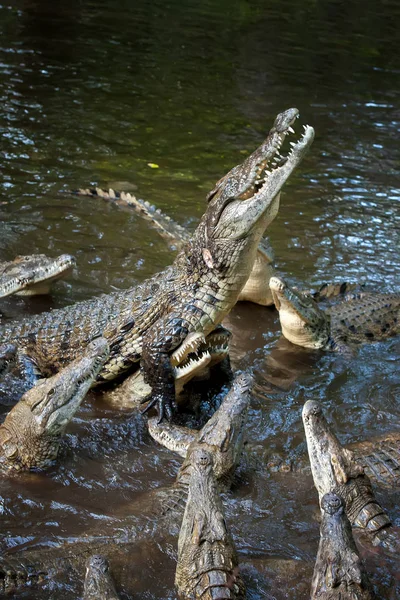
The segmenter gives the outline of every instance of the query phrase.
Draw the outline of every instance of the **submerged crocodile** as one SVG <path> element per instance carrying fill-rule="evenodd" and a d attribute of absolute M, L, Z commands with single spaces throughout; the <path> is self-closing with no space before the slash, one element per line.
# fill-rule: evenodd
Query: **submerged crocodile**
<path fill-rule="evenodd" d="M 44 469 L 51 465 L 57 456 L 62 436 L 67 425 L 77 410 L 90 387 L 109 355 L 109 348 L 106 340 L 100 338 L 91 342 L 81 356 L 52 377 L 37 382 L 35 386 L 24 394 L 22 398 L 9 413 L 0 428 L 0 466 L 6 469 L 15 470 Z"/>
<path fill-rule="evenodd" d="M 74 257 L 66 254 L 53 258 L 48 257 L 42 253 L 37 255 L 17 256 L 13 261 L 5 262 L 0 262 L 0 298 L 13 294 L 20 296 L 28 296 L 44 294 L 48 294 L 52 283 L 57 280 L 64 277 L 71 272 L 76 263 Z"/>
<path fill-rule="evenodd" d="M 381 545 L 393 551 L 400 552 L 400 539 L 393 527 L 389 518 L 385 511 L 379 504 L 375 498 L 369 478 L 365 474 L 363 468 L 355 461 L 353 453 L 349 450 L 342 447 L 335 435 L 330 429 L 319 403 L 315 401 L 306 401 L 302 413 L 312 474 L 320 499 L 328 492 L 334 492 L 344 499 L 346 513 L 352 526 L 363 529 L 374 545 Z"/>
<path fill-rule="evenodd" d="M 191 467 L 188 496 L 181 527 L 178 544 L 178 559 L 175 580 L 179 599 L 184 600 L 216 600 L 229 599 L 244 600 L 245 596 L 244 585 L 239 573 L 238 557 L 229 531 L 226 524 L 222 503 L 217 489 L 214 472 L 213 455 L 203 448 L 196 448 L 190 453 Z"/>
<path fill-rule="evenodd" d="M 326 493 L 321 500 L 321 508 L 322 518 L 320 530 L 320 542 L 313 577 L 311 591 L 311 600 L 372 600 L 374 596 L 364 567 L 361 560 L 353 537 L 350 523 L 345 513 L 343 499 L 333 493 Z"/>
<path fill-rule="evenodd" d="M 86 567 L 86 572 L 84 586 L 84 591 L 83 600 L 119 600 L 120 598 L 115 588 L 114 582 L 110 573 L 109 564 L 108 560 L 101 555 L 94 555 L 87 560 Z"/>
<path fill-rule="evenodd" d="M 131 369 L 134 363 L 141 364 L 146 382 L 152 387 L 152 398 L 146 408 L 157 407 L 160 420 L 165 416 L 170 419 L 175 406 L 175 389 L 173 369 L 170 362 L 170 355 L 179 348 L 184 349 L 186 340 L 195 334 L 202 334 L 205 338 L 219 324 L 234 305 L 252 270 L 260 240 L 266 228 L 278 213 L 280 189 L 307 151 L 313 140 L 314 132 L 312 127 L 306 126 L 301 139 L 293 145 L 287 157 L 277 164 L 273 163 L 298 114 L 297 109 L 290 109 L 277 116 L 274 125 L 264 143 L 240 165 L 234 168 L 218 182 L 209 195 L 207 209 L 193 235 L 180 252 L 172 265 L 139 286 L 5 325 L 0 330 L 0 343 L 13 339 L 18 345 L 21 353 L 45 375 L 58 370 L 80 354 L 91 340 L 101 335 L 109 341 L 111 349 L 110 357 L 98 377 L 98 382 L 110 380 Z"/>
<path fill-rule="evenodd" d="M 86 562 L 94 554 L 101 554 L 108 560 L 119 590 L 129 594 L 135 581 L 135 575 L 132 569 L 125 568 L 132 559 L 132 552 L 141 551 L 141 543 L 145 538 L 148 542 L 151 534 L 143 516 L 148 510 L 148 517 L 151 522 L 157 521 L 163 533 L 167 533 L 169 526 L 176 530 L 176 523 L 182 516 L 187 500 L 192 468 L 192 456 L 200 450 L 209 453 L 213 458 L 213 467 L 215 479 L 219 490 L 223 490 L 230 484 L 234 470 L 240 459 L 245 435 L 245 427 L 250 398 L 251 379 L 244 374 L 235 379 L 232 388 L 226 396 L 218 409 L 197 435 L 191 435 L 191 440 L 181 446 L 181 455 L 187 447 L 186 457 L 173 485 L 166 488 L 159 488 L 140 500 L 137 508 L 141 515 L 140 526 L 134 518 L 135 506 L 131 503 L 128 518 L 118 520 L 118 531 L 111 522 L 111 529 L 107 529 L 107 524 L 103 522 L 98 531 L 89 532 L 77 543 L 65 543 L 57 547 L 27 549 L 24 543 L 21 549 L 15 547 L 4 553 L 0 558 L 0 592 L 7 593 L 26 585 L 45 585 L 48 580 L 57 581 L 68 573 L 68 590 L 74 582 L 79 587 L 83 579 Z M 175 436 L 174 426 L 163 423 L 157 425 L 154 418 L 153 429 L 161 428 L 161 437 L 171 439 Z"/>
<path fill-rule="evenodd" d="M 392 293 L 384 294 L 364 293 L 348 295 L 345 300 L 323 311 L 311 296 L 302 293 L 292 288 L 282 279 L 276 276 L 270 279 L 270 286 L 276 307 L 278 311 L 283 334 L 291 343 L 308 348 L 335 351 L 346 350 L 349 345 L 378 341 L 400 332 L 400 294 Z"/>

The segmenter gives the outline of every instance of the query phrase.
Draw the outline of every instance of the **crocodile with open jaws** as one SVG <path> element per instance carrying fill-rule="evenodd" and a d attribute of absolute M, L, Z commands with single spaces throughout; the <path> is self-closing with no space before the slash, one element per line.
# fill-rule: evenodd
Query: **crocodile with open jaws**
<path fill-rule="evenodd" d="M 239 573 L 238 557 L 224 517 L 224 513 L 214 474 L 212 453 L 202 448 L 196 448 L 191 453 L 191 469 L 187 501 L 178 541 L 178 559 L 175 580 L 178 596 L 182 600 L 220 600 L 224 599 L 245 600 L 244 585 Z"/>
<path fill-rule="evenodd" d="M 37 369 L 46 375 L 59 369 L 82 352 L 93 337 L 104 336 L 110 343 L 111 353 L 98 378 L 98 382 L 110 380 L 127 371 L 132 370 L 132 364 L 140 362 L 146 381 L 152 388 L 152 398 L 145 410 L 156 405 L 160 421 L 165 415 L 169 420 L 175 407 L 175 388 L 170 356 L 177 349 L 184 349 L 186 340 L 196 334 L 202 334 L 205 338 L 218 325 L 234 305 L 252 270 L 260 240 L 266 228 L 275 217 L 279 207 L 279 194 L 283 185 L 305 154 L 313 141 L 314 129 L 306 125 L 300 140 L 294 143 L 286 158 L 278 163 L 273 163 L 298 114 L 297 109 L 289 109 L 277 117 L 267 138 L 261 146 L 240 165 L 235 167 L 219 181 L 209 195 L 207 209 L 193 235 L 180 252 L 172 265 L 137 287 L 85 301 L 72 306 L 7 324 L 0 329 L 0 344 L 13 338 L 26 360 L 32 361 Z"/>
<path fill-rule="evenodd" d="M 135 583 L 135 573 L 125 567 L 145 537 L 147 541 L 151 535 L 147 519 L 143 519 L 143 513 L 147 514 L 152 523 L 156 519 L 162 532 L 166 533 L 171 527 L 175 533 L 177 523 L 182 516 L 187 500 L 192 467 L 192 457 L 195 452 L 203 450 L 212 455 L 214 475 L 218 489 L 222 491 L 231 483 L 233 474 L 241 456 L 246 433 L 246 422 L 250 399 L 251 378 L 246 375 L 240 375 L 234 381 L 232 387 L 213 416 L 196 435 L 191 434 L 191 439 L 180 445 L 180 454 L 187 448 L 185 459 L 172 486 L 160 488 L 146 494 L 145 502 L 141 497 L 137 509 L 141 514 L 140 525 L 135 518 L 135 505 L 131 504 L 128 517 L 118 518 L 118 532 L 112 521 L 110 530 L 103 521 L 99 530 L 88 532 L 77 543 L 63 543 L 59 547 L 27 549 L 24 543 L 21 549 L 15 547 L 0 556 L 0 597 L 25 586 L 45 585 L 48 580 L 57 581 L 67 570 L 69 590 L 73 584 L 79 586 L 83 579 L 87 560 L 94 554 L 102 554 L 109 562 L 119 591 L 130 594 Z M 160 428 L 163 432 L 159 438 L 168 438 L 165 432 L 171 424 L 153 422 L 153 429 Z M 117 533 L 123 531 L 122 537 Z"/>
<path fill-rule="evenodd" d="M 356 461 L 352 452 L 342 446 L 328 425 L 319 403 L 315 401 L 306 401 L 302 413 L 312 474 L 320 499 L 328 492 L 334 492 L 343 498 L 347 516 L 352 526 L 363 530 L 374 545 L 381 545 L 396 553 L 400 552 L 400 539 L 384 509 L 378 503 L 374 495 L 370 481 L 360 464 Z"/>
<path fill-rule="evenodd" d="M 44 469 L 51 465 L 57 456 L 62 436 L 67 425 L 77 410 L 90 387 L 109 355 L 109 349 L 107 341 L 103 338 L 98 338 L 90 343 L 83 354 L 52 377 L 38 381 L 36 385 L 25 393 L 17 404 L 13 407 L 0 427 L 0 466 L 10 471 L 16 471 L 34 469 Z"/>
<path fill-rule="evenodd" d="M 347 351 L 349 346 L 366 342 L 378 341 L 400 332 L 400 294 L 392 293 L 385 294 L 371 293 L 349 294 L 345 300 L 325 310 L 321 309 L 312 297 L 292 288 L 281 278 L 275 276 L 270 279 L 270 286 L 276 307 L 278 311 L 283 334 L 291 343 L 308 348 L 335 351 Z"/>
<path fill-rule="evenodd" d="M 44 294 L 48 294 L 52 283 L 57 280 L 64 277 L 70 273 L 76 264 L 75 258 L 67 254 L 61 255 L 55 258 L 50 258 L 43 254 L 37 254 L 33 255 L 18 256 L 12 261 L 4 262 L 0 262 L 0 298 L 15 294 L 19 296 L 28 296 Z"/>
<path fill-rule="evenodd" d="M 345 513 L 343 499 L 335 493 L 326 493 L 321 500 L 321 507 L 322 519 L 320 529 L 320 541 L 313 576 L 311 591 L 311 600 L 372 600 L 374 595 L 363 564 L 361 560 L 353 537 L 350 523 Z"/>

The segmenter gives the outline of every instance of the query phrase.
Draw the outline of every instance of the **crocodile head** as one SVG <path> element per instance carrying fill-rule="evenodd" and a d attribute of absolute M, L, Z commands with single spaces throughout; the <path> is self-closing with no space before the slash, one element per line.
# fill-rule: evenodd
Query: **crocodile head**
<path fill-rule="evenodd" d="M 14 344 L 8 343 L 10 344 L 4 344 L 0 346 L 0 380 L 14 367 L 17 361 L 17 346 Z"/>
<path fill-rule="evenodd" d="M 283 146 L 286 136 L 294 131 L 292 127 L 298 115 L 297 109 L 293 108 L 278 115 L 264 143 L 241 164 L 235 167 L 220 180 L 208 196 L 208 207 L 192 239 L 196 249 L 200 246 L 204 262 L 210 270 L 222 271 L 237 274 L 239 291 L 245 283 L 253 266 L 259 242 L 266 228 L 275 217 L 278 211 L 280 190 L 292 172 L 302 159 L 313 141 L 314 131 L 312 127 L 305 126 L 303 135 L 298 142 L 294 143 L 286 156 L 281 156 L 280 151 L 284 152 Z"/>
<path fill-rule="evenodd" d="M 322 598 L 352 598 L 360 600 L 372 600 L 373 596 L 368 579 L 357 549 L 352 533 L 351 526 L 345 512 L 343 499 L 335 493 L 326 493 L 321 500 L 321 507 L 322 519 L 320 531 L 320 542 L 312 580 L 311 593 L 311 599 Z"/>
<path fill-rule="evenodd" d="M 110 573 L 109 564 L 107 559 L 101 555 L 93 555 L 86 561 L 86 572 L 84 586 L 84 600 L 119 600 L 112 577 Z"/>
<path fill-rule="evenodd" d="M 56 375 L 44 380 L 40 380 L 33 388 L 26 392 L 16 406 L 10 411 L 0 429 L 0 446 L 4 467 L 16 470 L 41 469 L 48 467 L 57 456 L 61 437 L 67 425 L 72 418 L 109 355 L 109 349 L 108 344 L 104 338 L 98 338 L 89 344 L 82 357 L 72 362 Z"/>
<path fill-rule="evenodd" d="M 13 261 L 0 264 L 0 297 L 4 297 L 14 293 L 18 295 L 28 296 L 48 293 L 52 282 L 70 273 L 75 265 L 75 261 L 74 257 L 65 254 L 53 259 L 41 254 L 36 255 L 18 256 Z"/>
<path fill-rule="evenodd" d="M 179 478 L 190 472 L 192 452 L 196 452 L 198 448 L 206 448 L 213 456 L 213 466 L 216 478 L 222 482 L 232 474 L 239 462 L 245 438 L 247 416 L 250 399 L 250 392 L 252 381 L 250 376 L 243 374 L 235 379 L 231 389 L 225 397 L 218 409 L 200 431 L 192 430 L 164 422 L 158 423 L 156 418 L 149 419 L 148 423 L 149 431 L 153 438 L 161 444 L 183 456 L 185 460 L 181 468 Z"/>
<path fill-rule="evenodd" d="M 279 312 L 279 317 L 283 334 L 288 340 L 294 344 L 309 348 L 316 349 L 324 348 L 328 346 L 330 335 L 330 320 L 326 313 L 320 309 L 314 299 L 310 296 L 301 293 L 289 287 L 285 281 L 275 276 L 270 279 L 270 287 L 276 308 Z"/>
<path fill-rule="evenodd" d="M 324 415 L 320 404 L 315 401 L 307 401 L 303 408 L 302 415 L 311 467 L 315 485 L 321 498 L 324 494 L 347 485 L 351 480 L 364 475 L 363 469 L 356 462 L 353 453 L 342 446 L 336 436 L 331 430 Z"/>
<path fill-rule="evenodd" d="M 244 586 L 239 574 L 237 555 L 224 518 L 223 509 L 215 481 L 214 455 L 206 448 L 199 446 L 191 453 L 191 468 L 188 497 L 181 527 L 178 544 L 178 559 L 175 580 L 179 598 L 188 598 L 208 600 L 217 600 L 228 599 L 237 600 L 245 598 Z"/>

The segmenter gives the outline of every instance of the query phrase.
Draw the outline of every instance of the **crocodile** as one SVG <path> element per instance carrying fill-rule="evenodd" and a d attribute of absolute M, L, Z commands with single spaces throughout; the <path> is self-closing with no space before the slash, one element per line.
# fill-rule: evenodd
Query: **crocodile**
<path fill-rule="evenodd" d="M 231 333 L 224 327 L 219 324 L 206 338 L 201 334 L 194 334 L 186 339 L 186 343 L 171 354 L 170 361 L 173 370 L 175 382 L 175 396 L 178 404 L 186 398 L 184 387 L 189 380 L 207 378 L 210 368 L 223 361 L 228 355 Z M 142 371 L 137 370 L 112 389 L 105 389 L 101 397 L 104 402 L 116 408 L 133 409 L 138 409 L 142 403 L 147 401 L 151 392 L 151 387 L 145 383 Z"/>
<path fill-rule="evenodd" d="M 185 458 L 173 485 L 156 489 L 140 498 L 136 507 L 134 502 L 129 504 L 129 516 L 118 519 L 118 530 L 112 521 L 110 530 L 106 522 L 102 522 L 99 529 L 85 534 L 76 542 L 65 542 L 51 548 L 34 547 L 29 549 L 23 543 L 21 548 L 15 547 L 3 553 L 0 559 L 0 595 L 29 585 L 33 587 L 45 585 L 50 580 L 56 583 L 67 571 L 69 590 L 73 581 L 78 587 L 82 580 L 86 562 L 93 554 L 102 554 L 109 562 L 119 590 L 129 594 L 134 583 L 134 574 L 131 569 L 126 569 L 126 564 L 131 562 L 133 552 L 142 551 L 143 540 L 149 541 L 151 533 L 147 524 L 156 522 L 164 535 L 172 527 L 175 532 L 177 520 L 181 519 L 186 505 L 192 469 L 192 456 L 199 451 L 204 451 L 213 456 L 213 469 L 217 487 L 221 491 L 231 484 L 234 470 L 240 459 L 244 442 L 246 421 L 250 398 L 251 378 L 244 374 L 238 376 L 218 409 L 197 435 L 191 434 L 191 439 L 180 448 L 183 456 L 183 447 L 187 448 Z M 157 424 L 157 419 L 153 418 L 153 430 L 157 428 L 161 431 L 160 439 L 172 438 L 174 434 L 173 426 L 165 423 Z M 134 517 L 137 511 L 141 514 L 140 524 Z M 169 426 L 172 433 L 165 433 Z"/>
<path fill-rule="evenodd" d="M 81 356 L 50 378 L 38 381 L 35 386 L 24 394 L 21 399 L 8 414 L 0 429 L 0 465 L 4 470 L 13 471 L 45 469 L 53 463 L 57 456 L 62 436 L 66 428 L 82 401 L 109 354 L 109 347 L 105 339 L 99 338 L 92 341 Z"/>
<path fill-rule="evenodd" d="M 380 545 L 392 551 L 400 552 L 400 541 L 397 533 L 384 509 L 378 503 L 374 495 L 370 480 L 359 463 L 355 459 L 351 450 L 343 448 L 329 426 L 319 403 L 315 401 L 306 401 L 302 413 L 312 474 L 320 499 L 328 492 L 334 492 L 343 498 L 347 516 L 352 526 L 359 528 L 365 532 L 373 545 Z"/>
<path fill-rule="evenodd" d="M 141 364 L 145 380 L 152 388 L 152 397 L 145 410 L 156 407 L 161 421 L 165 416 L 170 420 L 175 409 L 175 383 L 170 358 L 171 353 L 185 346 L 185 341 L 194 334 L 208 335 L 219 324 L 234 305 L 251 272 L 262 235 L 278 212 L 280 189 L 306 153 L 314 138 L 314 128 L 306 126 L 298 142 L 294 142 L 287 156 L 277 162 L 277 157 L 287 134 L 291 132 L 298 113 L 297 109 L 290 109 L 278 115 L 267 138 L 255 152 L 221 179 L 209 194 L 207 209 L 192 237 L 178 254 L 172 265 L 136 287 L 102 296 L 64 308 L 4 325 L 0 330 L 0 343 L 13 339 L 18 345 L 21 353 L 43 374 L 56 371 L 78 355 L 93 338 L 101 335 L 109 341 L 111 348 L 110 357 L 97 378 L 97 383 L 111 380 Z"/>
<path fill-rule="evenodd" d="M 278 311 L 283 334 L 291 343 L 308 348 L 332 351 L 342 351 L 347 352 L 352 345 L 381 340 L 400 332 L 400 294 L 392 293 L 383 294 L 364 292 L 347 295 L 344 300 L 324 310 L 318 306 L 315 300 L 310 296 L 292 288 L 281 278 L 275 276 L 270 279 L 270 286 L 276 307 Z"/>
<path fill-rule="evenodd" d="M 215 480 L 213 456 L 210 452 L 202 448 L 196 448 L 191 454 L 191 469 L 187 501 L 178 541 L 178 559 L 175 580 L 178 596 L 182 600 L 216 600 L 229 599 L 244 600 L 245 596 L 244 584 L 240 576 L 237 554 L 224 517 L 224 511 Z"/>
<path fill-rule="evenodd" d="M 322 519 L 320 529 L 320 541 L 313 576 L 311 590 L 311 600 L 371 600 L 375 597 L 357 549 L 352 533 L 351 526 L 345 512 L 343 499 L 335 493 L 326 493 L 321 500 L 321 507 Z"/>
<path fill-rule="evenodd" d="M 88 560 L 86 564 L 86 572 L 84 586 L 84 591 L 83 600 L 119 600 L 119 596 L 115 588 L 114 582 L 110 573 L 109 564 L 108 560 L 103 555 L 93 555 Z"/>
<path fill-rule="evenodd" d="M 34 255 L 18 256 L 12 261 L 4 262 L 0 262 L 0 298 L 15 294 L 19 296 L 30 296 L 44 294 L 48 294 L 52 283 L 57 280 L 70 274 L 76 263 L 75 258 L 66 254 L 61 255 L 55 258 L 49 257 L 43 254 L 36 254 Z"/>

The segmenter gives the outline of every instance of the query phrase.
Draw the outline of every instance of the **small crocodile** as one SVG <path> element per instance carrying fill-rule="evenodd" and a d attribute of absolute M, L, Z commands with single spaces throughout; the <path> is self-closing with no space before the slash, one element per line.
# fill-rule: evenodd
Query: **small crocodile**
<path fill-rule="evenodd" d="M 379 544 L 393 551 L 399 552 L 400 548 L 399 537 L 392 525 L 389 517 L 375 498 L 370 481 L 350 450 L 343 448 L 334 434 L 329 427 L 319 403 L 315 401 L 307 401 L 303 408 L 303 422 L 306 435 L 308 451 L 314 483 L 318 491 L 320 499 L 328 492 L 334 492 L 343 498 L 347 516 L 353 527 L 357 527 L 364 530 L 375 546 Z"/>
<path fill-rule="evenodd" d="M 86 564 L 86 572 L 84 586 L 84 600 L 121 600 L 115 588 L 114 582 L 110 573 L 109 564 L 108 560 L 103 555 L 94 555 L 89 558 Z"/>
<path fill-rule="evenodd" d="M 109 355 L 108 343 L 102 338 L 98 338 L 90 343 L 81 357 L 72 362 L 57 374 L 47 379 L 38 381 L 34 387 L 25 393 L 21 399 L 8 414 L 4 422 L 0 427 L 0 464 L 3 468 L 16 471 L 34 469 L 44 469 L 51 465 L 57 456 L 62 436 L 67 425 L 77 410 L 90 387 Z"/>
<path fill-rule="evenodd" d="M 191 469 L 187 502 L 183 517 L 178 544 L 178 559 L 175 580 L 179 599 L 184 600 L 216 600 L 229 599 L 244 600 L 245 596 L 244 585 L 239 573 L 238 557 L 224 517 L 224 511 L 215 480 L 213 456 L 210 452 L 202 448 L 196 448 L 190 453 Z"/>
<path fill-rule="evenodd" d="M 17 256 L 13 261 L 5 262 L 0 262 L 0 298 L 13 294 L 20 296 L 29 296 L 49 293 L 52 282 L 64 277 L 70 273 L 76 264 L 74 257 L 66 254 L 53 258 L 48 257 L 42 253 L 37 255 Z"/>
<path fill-rule="evenodd" d="M 56 581 L 67 571 L 71 590 L 72 581 L 78 585 L 82 581 L 86 562 L 93 554 L 101 554 L 109 561 L 119 590 L 129 594 L 135 578 L 132 570 L 125 567 L 144 538 L 149 541 L 149 527 L 141 520 L 139 525 L 131 515 L 135 515 L 135 506 L 133 502 L 129 511 L 129 516 L 118 520 L 118 530 L 112 522 L 110 530 L 103 521 L 99 530 L 88 532 L 77 543 L 63 543 L 59 547 L 27 549 L 24 543 L 20 549 L 15 547 L 4 553 L 0 559 L 0 597 L 3 592 L 8 596 L 10 592 L 26 585 L 45 585 L 49 579 Z M 170 525 L 176 529 L 176 523 L 182 516 L 187 500 L 192 467 L 191 458 L 195 452 L 202 450 L 212 455 L 214 474 L 218 489 L 223 490 L 231 483 L 233 472 L 240 459 L 244 440 L 246 421 L 250 398 L 251 377 L 240 375 L 234 381 L 231 389 L 222 402 L 219 408 L 196 436 L 191 435 L 191 442 L 184 445 L 187 447 L 186 457 L 172 486 L 157 489 L 139 500 L 137 508 L 141 515 L 147 510 L 150 522 L 157 520 L 164 534 Z M 168 430 L 168 425 L 164 423 L 157 424 L 154 418 L 153 429 Z M 174 436 L 174 429 L 171 425 L 171 430 L 170 437 Z"/>
<path fill-rule="evenodd" d="M 102 336 L 109 341 L 111 349 L 110 356 L 98 377 L 97 382 L 112 380 L 140 363 L 145 379 L 152 389 L 152 398 L 146 409 L 156 406 L 161 421 L 165 415 L 169 420 L 175 408 L 175 382 L 169 355 L 183 346 L 193 334 L 209 335 L 234 305 L 252 270 L 260 240 L 266 228 L 276 216 L 279 206 L 279 193 L 285 182 L 306 153 L 313 140 L 314 132 L 312 127 L 306 126 L 300 140 L 293 144 L 287 157 L 276 164 L 276 158 L 298 114 L 297 109 L 289 109 L 277 117 L 268 136 L 262 145 L 240 165 L 234 168 L 218 182 L 209 195 L 207 209 L 193 235 L 180 252 L 172 265 L 139 286 L 5 325 L 0 330 L 0 343 L 13 339 L 23 354 L 45 375 L 58 370 L 84 351 L 87 344 L 95 337 Z"/>
<path fill-rule="evenodd" d="M 359 555 L 352 533 L 351 526 L 345 512 L 343 499 L 334 493 L 326 493 L 321 500 L 321 507 L 322 519 L 320 529 L 320 541 L 313 576 L 311 591 L 311 600 L 372 600 L 374 596 L 366 572 Z"/>
<path fill-rule="evenodd" d="M 310 295 L 304 294 L 292 288 L 282 279 L 276 276 L 271 278 L 270 285 L 275 305 L 278 311 L 283 334 L 291 343 L 308 348 L 335 351 L 346 351 L 350 345 L 368 342 L 378 341 L 400 332 L 400 294 L 393 293 L 383 294 L 363 292 L 359 294 L 349 294 L 344 301 L 340 302 L 325 310 L 321 309 Z"/>

